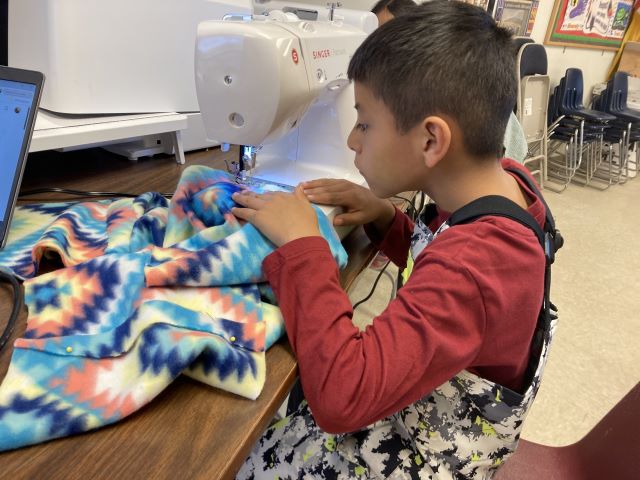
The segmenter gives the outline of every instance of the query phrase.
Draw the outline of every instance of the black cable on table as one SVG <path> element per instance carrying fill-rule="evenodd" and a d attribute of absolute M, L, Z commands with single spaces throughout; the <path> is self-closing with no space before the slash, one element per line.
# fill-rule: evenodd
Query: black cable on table
<path fill-rule="evenodd" d="M 45 188 L 39 188 L 20 192 L 19 198 L 45 193 L 62 193 L 70 195 L 86 197 L 119 197 L 134 198 L 140 196 L 142 193 L 115 192 L 105 191 L 84 191 L 64 188 L 56 187 L 47 187 Z M 173 196 L 173 193 L 161 193 L 162 196 L 169 198 Z"/>

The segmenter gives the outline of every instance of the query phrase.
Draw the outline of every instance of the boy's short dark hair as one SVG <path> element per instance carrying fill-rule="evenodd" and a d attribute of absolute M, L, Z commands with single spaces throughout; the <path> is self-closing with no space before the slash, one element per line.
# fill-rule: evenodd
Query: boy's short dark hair
<path fill-rule="evenodd" d="M 386 8 L 391 14 L 395 17 L 411 12 L 418 5 L 412 0 L 379 0 L 374 6 L 371 10 L 371 12 L 377 15 Z"/>
<path fill-rule="evenodd" d="M 517 83 L 511 33 L 498 25 L 483 9 L 458 1 L 435 0 L 415 7 L 409 15 L 404 15 L 386 23 L 371 34 L 355 52 L 348 69 L 349 78 L 370 88 L 376 97 L 380 98 L 393 114 L 399 131 L 404 134 L 428 115 L 447 115 L 454 119 L 462 130 L 465 150 L 476 156 L 501 155 L 505 128 L 516 100 Z"/>

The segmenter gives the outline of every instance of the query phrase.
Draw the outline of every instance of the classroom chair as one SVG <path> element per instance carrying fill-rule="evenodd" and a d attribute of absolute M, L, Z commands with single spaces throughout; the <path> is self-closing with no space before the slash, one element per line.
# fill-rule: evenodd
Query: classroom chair
<path fill-rule="evenodd" d="M 530 43 L 534 43 L 534 40 L 530 37 L 521 36 L 517 36 L 513 38 L 514 50 L 514 54 L 517 58 L 519 53 L 520 53 L 521 48 L 526 44 Z M 520 75 L 521 78 L 524 75 Z"/>
<path fill-rule="evenodd" d="M 528 152 L 524 159 L 523 164 L 527 166 L 533 174 L 537 174 L 540 187 L 544 187 L 544 182 L 546 177 L 547 153 L 547 114 L 549 91 L 549 78 L 547 74 L 547 57 L 544 45 L 531 42 L 523 42 L 517 54 L 516 66 L 519 76 L 516 111 L 516 116 L 522 127 L 527 143 Z"/>
<path fill-rule="evenodd" d="M 613 77 L 607 84 L 607 88 L 593 100 L 594 107 L 613 115 L 615 119 L 612 123 L 612 128 L 606 132 L 605 141 L 608 148 L 607 152 L 617 168 L 617 177 L 618 183 L 624 183 L 629 177 L 630 170 L 638 174 L 638 161 L 635 155 L 632 161 L 631 152 L 637 152 L 637 144 L 640 139 L 640 112 L 627 106 L 628 84 L 628 74 L 624 72 L 616 72 Z"/>
<path fill-rule="evenodd" d="M 580 440 L 570 445 L 559 447 L 552 447 L 521 439 L 516 451 L 496 473 L 493 480 L 628 480 L 640 478 L 640 383 L 637 383 L 605 416 L 595 427 Z"/>
<path fill-rule="evenodd" d="M 549 106 L 551 113 L 548 117 L 554 126 L 550 147 L 551 153 L 556 153 L 548 162 L 548 168 L 555 187 L 549 189 L 559 192 L 563 191 L 572 180 L 582 184 L 603 189 L 611 185 L 612 181 L 611 163 L 603 163 L 604 133 L 615 117 L 603 112 L 585 108 L 583 104 L 583 81 L 582 70 L 575 68 L 569 68 L 551 96 Z M 561 147 L 565 150 L 558 156 Z"/>
<path fill-rule="evenodd" d="M 607 188 L 613 183 L 614 179 L 611 162 L 605 161 L 609 158 L 603 157 L 604 137 L 616 117 L 601 111 L 585 108 L 583 104 L 583 79 L 582 70 L 575 68 L 568 68 L 565 73 L 565 96 L 560 108 L 563 114 L 581 120 L 581 125 L 583 138 L 582 153 L 585 157 L 580 169 L 576 173 L 575 181 L 581 181 L 585 185 L 600 188 Z"/>

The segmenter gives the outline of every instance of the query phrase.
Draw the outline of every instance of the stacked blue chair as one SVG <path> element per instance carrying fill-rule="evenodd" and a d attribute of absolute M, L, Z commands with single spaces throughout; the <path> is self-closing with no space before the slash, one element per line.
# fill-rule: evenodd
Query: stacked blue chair
<path fill-rule="evenodd" d="M 610 125 L 617 118 L 604 112 L 585 108 L 583 104 L 583 83 L 582 70 L 575 68 L 569 68 L 550 98 L 548 119 L 550 127 L 551 152 L 557 152 L 561 147 L 565 148 L 563 154 L 554 156 L 549 162 L 549 174 L 555 184 L 560 186 L 556 191 L 563 191 L 571 181 L 600 188 L 606 188 L 614 181 L 610 162 L 603 162 L 605 133 Z"/>
<path fill-rule="evenodd" d="M 638 161 L 635 157 L 632 162 L 630 152 L 637 150 L 637 144 L 640 139 L 640 111 L 632 109 L 627 107 L 628 85 L 628 74 L 624 72 L 617 72 L 607 84 L 607 88 L 593 101 L 594 107 L 611 115 L 615 118 L 605 135 L 605 141 L 608 148 L 607 154 L 616 168 L 616 176 L 619 183 L 624 183 L 629 177 L 630 169 L 637 174 L 638 168 Z"/>

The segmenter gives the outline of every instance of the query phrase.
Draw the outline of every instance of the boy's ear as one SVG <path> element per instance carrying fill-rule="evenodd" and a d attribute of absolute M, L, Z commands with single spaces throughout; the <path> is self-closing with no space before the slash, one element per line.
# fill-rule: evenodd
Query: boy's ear
<path fill-rule="evenodd" d="M 432 168 L 438 164 L 440 160 L 446 156 L 450 149 L 451 145 L 452 131 L 447 121 L 439 116 L 429 116 L 424 119 L 421 124 L 421 131 L 423 142 L 422 146 L 425 165 L 429 168 Z"/>

